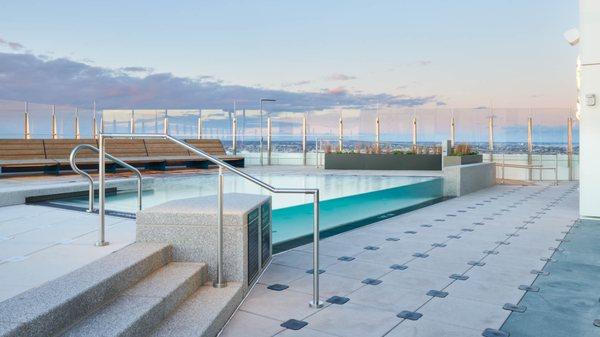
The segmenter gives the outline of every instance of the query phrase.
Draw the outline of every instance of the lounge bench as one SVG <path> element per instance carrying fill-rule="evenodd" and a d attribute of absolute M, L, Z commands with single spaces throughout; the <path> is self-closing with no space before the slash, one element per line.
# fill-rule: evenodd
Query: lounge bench
<path fill-rule="evenodd" d="M 144 140 L 149 158 L 150 157 L 164 160 L 164 166 L 185 166 L 191 168 L 208 168 L 208 160 L 191 154 L 188 150 L 179 145 L 164 139 L 149 139 Z M 165 170 L 165 167 L 161 168 Z"/>
<path fill-rule="evenodd" d="M 209 154 L 213 155 L 222 160 L 236 167 L 244 167 L 244 157 L 227 155 L 221 140 L 217 139 L 187 139 L 186 142 L 191 145 L 201 149 Z"/>
<path fill-rule="evenodd" d="M 29 172 L 42 170 L 47 173 L 59 174 L 59 163 L 55 160 L 46 158 L 46 155 L 43 140 L 39 139 L 32 140 L 32 139 L 25 140 L 13 139 L 0 139 L 0 172 Z"/>

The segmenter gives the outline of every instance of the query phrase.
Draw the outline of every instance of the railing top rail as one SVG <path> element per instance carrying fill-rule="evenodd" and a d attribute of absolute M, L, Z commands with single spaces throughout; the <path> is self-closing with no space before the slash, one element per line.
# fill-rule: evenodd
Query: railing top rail
<path fill-rule="evenodd" d="M 69 158 L 71 166 L 78 169 L 75 171 L 80 174 L 84 174 L 86 175 L 88 174 L 80 170 L 77 166 L 75 161 L 77 153 L 81 150 L 85 148 L 93 151 L 99 154 L 99 149 L 93 145 L 87 144 L 80 144 L 75 146 L 71 152 L 70 158 Z M 135 173 L 139 177 L 141 178 L 141 173 L 138 169 L 116 157 L 113 156 L 108 153 L 105 153 L 105 156 L 111 160 L 128 169 Z"/>
<path fill-rule="evenodd" d="M 242 171 L 216 157 L 213 156 L 187 143 L 167 134 L 139 133 L 132 134 L 126 133 L 100 133 L 100 136 L 106 138 L 138 138 L 142 139 L 147 138 L 166 139 L 179 145 L 219 166 L 224 168 L 274 193 L 308 194 L 317 194 L 319 190 L 317 189 L 293 188 L 278 188 L 274 187 L 269 184 Z"/>

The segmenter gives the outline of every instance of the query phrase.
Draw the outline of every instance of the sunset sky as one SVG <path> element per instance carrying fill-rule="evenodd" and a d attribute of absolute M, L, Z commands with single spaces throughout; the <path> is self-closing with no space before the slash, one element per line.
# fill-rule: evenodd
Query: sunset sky
<path fill-rule="evenodd" d="M 53 103 L 83 104 L 94 98 L 110 107 L 185 105 L 205 104 L 215 108 L 237 99 L 242 104 L 254 104 L 256 98 L 264 95 L 279 96 L 282 110 L 320 109 L 337 105 L 358 107 L 374 105 L 472 107 L 488 106 L 513 107 L 572 107 L 575 99 L 574 69 L 577 50 L 565 43 L 562 32 L 578 25 L 577 0 L 480 1 L 472 0 L 450 1 L 346 1 L 180 1 L 176 3 L 159 1 L 14 1 L 0 3 L 0 93 L 0 98 Z"/>

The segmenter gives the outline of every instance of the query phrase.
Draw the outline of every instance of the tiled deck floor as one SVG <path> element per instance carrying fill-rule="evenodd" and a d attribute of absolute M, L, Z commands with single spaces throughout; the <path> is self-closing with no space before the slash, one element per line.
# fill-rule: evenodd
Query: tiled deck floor
<path fill-rule="evenodd" d="M 502 308 L 505 303 L 518 304 L 525 292 L 517 288 L 521 285 L 531 285 L 537 277 L 531 270 L 541 270 L 547 263 L 539 259 L 550 257 L 558 243 L 556 239 L 565 237 L 565 226 L 572 223 L 578 216 L 577 184 L 566 183 L 559 186 L 535 187 L 499 186 L 431 206 L 323 240 L 321 246 L 321 295 L 323 302 L 332 296 L 348 297 L 349 301 L 343 305 L 326 303 L 324 308 L 318 310 L 307 307 L 311 297 L 311 275 L 305 272 L 311 268 L 311 245 L 305 246 L 277 255 L 246 300 L 223 331 L 222 336 L 392 336 L 461 336 L 481 336 L 485 329 L 499 329 L 511 312 Z M 308 324 L 299 330 L 283 329 L 280 324 L 291 319 L 303 321 Z M 414 311 L 423 315 L 419 320 L 402 319 L 396 316 L 403 311 Z M 431 290 L 447 292 L 446 298 L 433 297 L 426 294 Z M 268 285 L 282 284 L 290 287 L 282 291 L 268 290 Z M 369 278 L 380 280 L 379 285 L 368 285 L 361 282 Z M 451 274 L 465 275 L 466 281 L 449 278 Z M 404 270 L 390 269 L 395 264 L 406 266 Z M 339 261 L 342 256 L 354 257 L 353 261 Z"/>

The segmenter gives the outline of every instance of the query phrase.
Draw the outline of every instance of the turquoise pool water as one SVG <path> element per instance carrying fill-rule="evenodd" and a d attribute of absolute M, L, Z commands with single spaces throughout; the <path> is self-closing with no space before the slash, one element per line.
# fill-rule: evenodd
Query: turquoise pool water
<path fill-rule="evenodd" d="M 274 186 L 285 187 L 319 188 L 321 196 L 320 210 L 321 230 L 326 231 L 349 226 L 357 226 L 393 215 L 402 210 L 439 199 L 442 195 L 442 178 L 432 177 L 378 176 L 341 175 L 258 174 L 258 178 Z M 275 244 L 297 239 L 312 233 L 312 195 L 277 194 L 272 196 L 273 214 L 273 240 Z M 216 175 L 210 174 L 189 176 L 178 176 L 155 179 L 153 189 L 143 192 L 143 206 L 148 207 L 172 200 L 216 194 Z M 136 206 L 136 193 L 132 191 L 121 191 L 114 195 L 107 196 L 107 210 L 134 214 Z M 234 175 L 225 175 L 224 191 L 229 192 L 259 194 L 265 195 L 270 193 L 248 181 Z M 85 208 L 87 204 L 86 196 L 52 201 L 56 204 Z"/>

